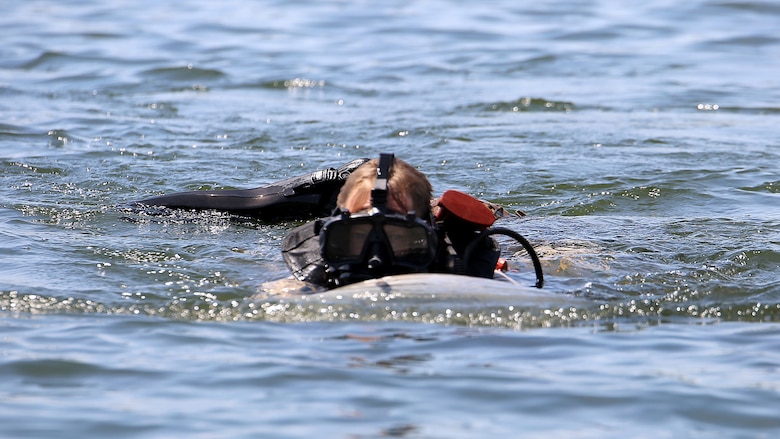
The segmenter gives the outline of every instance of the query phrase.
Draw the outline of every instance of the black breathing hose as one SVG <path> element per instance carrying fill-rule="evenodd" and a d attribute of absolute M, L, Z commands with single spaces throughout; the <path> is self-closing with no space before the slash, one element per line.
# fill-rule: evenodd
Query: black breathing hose
<path fill-rule="evenodd" d="M 481 232 L 474 240 L 469 243 L 464 252 L 463 261 L 468 268 L 471 255 L 476 247 L 489 236 L 494 235 L 502 235 L 510 237 L 520 243 L 529 255 L 533 263 L 536 276 L 536 280 L 535 287 L 542 288 L 544 283 L 542 267 L 539 259 L 535 251 L 529 242 L 521 235 L 513 230 L 506 228 L 490 228 Z"/>

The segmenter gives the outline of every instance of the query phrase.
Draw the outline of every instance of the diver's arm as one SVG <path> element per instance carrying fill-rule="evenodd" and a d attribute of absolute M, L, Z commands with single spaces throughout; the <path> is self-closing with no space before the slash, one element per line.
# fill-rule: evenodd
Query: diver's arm
<path fill-rule="evenodd" d="M 159 206 L 182 209 L 212 209 L 262 217 L 303 217 L 330 213 L 335 206 L 335 198 L 347 177 L 358 167 L 369 159 L 356 159 L 336 169 L 330 168 L 291 178 L 265 186 L 251 189 L 194 191 L 183 192 L 163 195 L 138 201 L 135 205 L 150 206 Z"/>

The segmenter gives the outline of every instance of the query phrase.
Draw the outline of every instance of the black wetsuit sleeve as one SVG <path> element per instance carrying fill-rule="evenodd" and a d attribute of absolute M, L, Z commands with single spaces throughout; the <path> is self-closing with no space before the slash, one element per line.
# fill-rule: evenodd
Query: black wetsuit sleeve
<path fill-rule="evenodd" d="M 337 194 L 350 173 L 369 159 L 356 159 L 338 168 L 330 168 L 291 178 L 265 186 L 251 189 L 194 191 L 176 193 L 145 199 L 134 204 L 144 206 L 158 206 L 181 209 L 212 209 L 266 219 L 287 218 L 305 218 L 330 214 L 335 207 Z"/>

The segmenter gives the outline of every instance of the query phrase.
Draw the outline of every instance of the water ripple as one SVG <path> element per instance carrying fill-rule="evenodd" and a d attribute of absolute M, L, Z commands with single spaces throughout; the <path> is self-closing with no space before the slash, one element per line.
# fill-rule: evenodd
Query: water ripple
<path fill-rule="evenodd" d="M 454 2 L 176 1 L 7 1 L 0 16 L 0 341 L 0 436 L 53 437 L 65 431 L 76 437 L 269 436 L 310 437 L 313 430 L 323 437 L 500 437 L 529 436 L 602 437 L 616 431 L 628 437 L 686 436 L 773 437 L 778 429 L 778 323 L 780 319 L 780 225 L 777 220 L 778 168 L 778 5 L 771 1 L 617 2 Z M 437 194 L 452 187 L 526 213 L 500 222 L 526 236 L 539 250 L 552 303 L 541 305 L 522 300 L 481 303 L 453 300 L 317 303 L 257 295 L 263 284 L 289 275 L 279 252 L 280 239 L 298 222 L 270 224 L 213 212 L 139 212 L 125 207 L 134 200 L 184 190 L 254 187 L 382 152 L 393 152 L 429 175 Z M 506 257 L 520 266 L 519 249 L 506 242 Z"/>

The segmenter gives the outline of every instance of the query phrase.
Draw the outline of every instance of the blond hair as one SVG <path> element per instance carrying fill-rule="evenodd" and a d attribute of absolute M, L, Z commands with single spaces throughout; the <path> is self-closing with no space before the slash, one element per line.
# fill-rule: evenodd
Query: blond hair
<path fill-rule="evenodd" d="M 401 159 L 395 158 L 389 170 L 388 185 L 388 197 L 393 199 L 395 203 L 409 211 L 414 210 L 417 216 L 423 218 L 428 217 L 432 195 L 432 186 L 425 175 Z M 377 173 L 378 159 L 373 159 L 360 166 L 349 176 L 339 193 L 337 200 L 338 208 L 345 208 L 350 197 L 359 192 L 370 198 L 370 192 L 373 188 Z"/>

